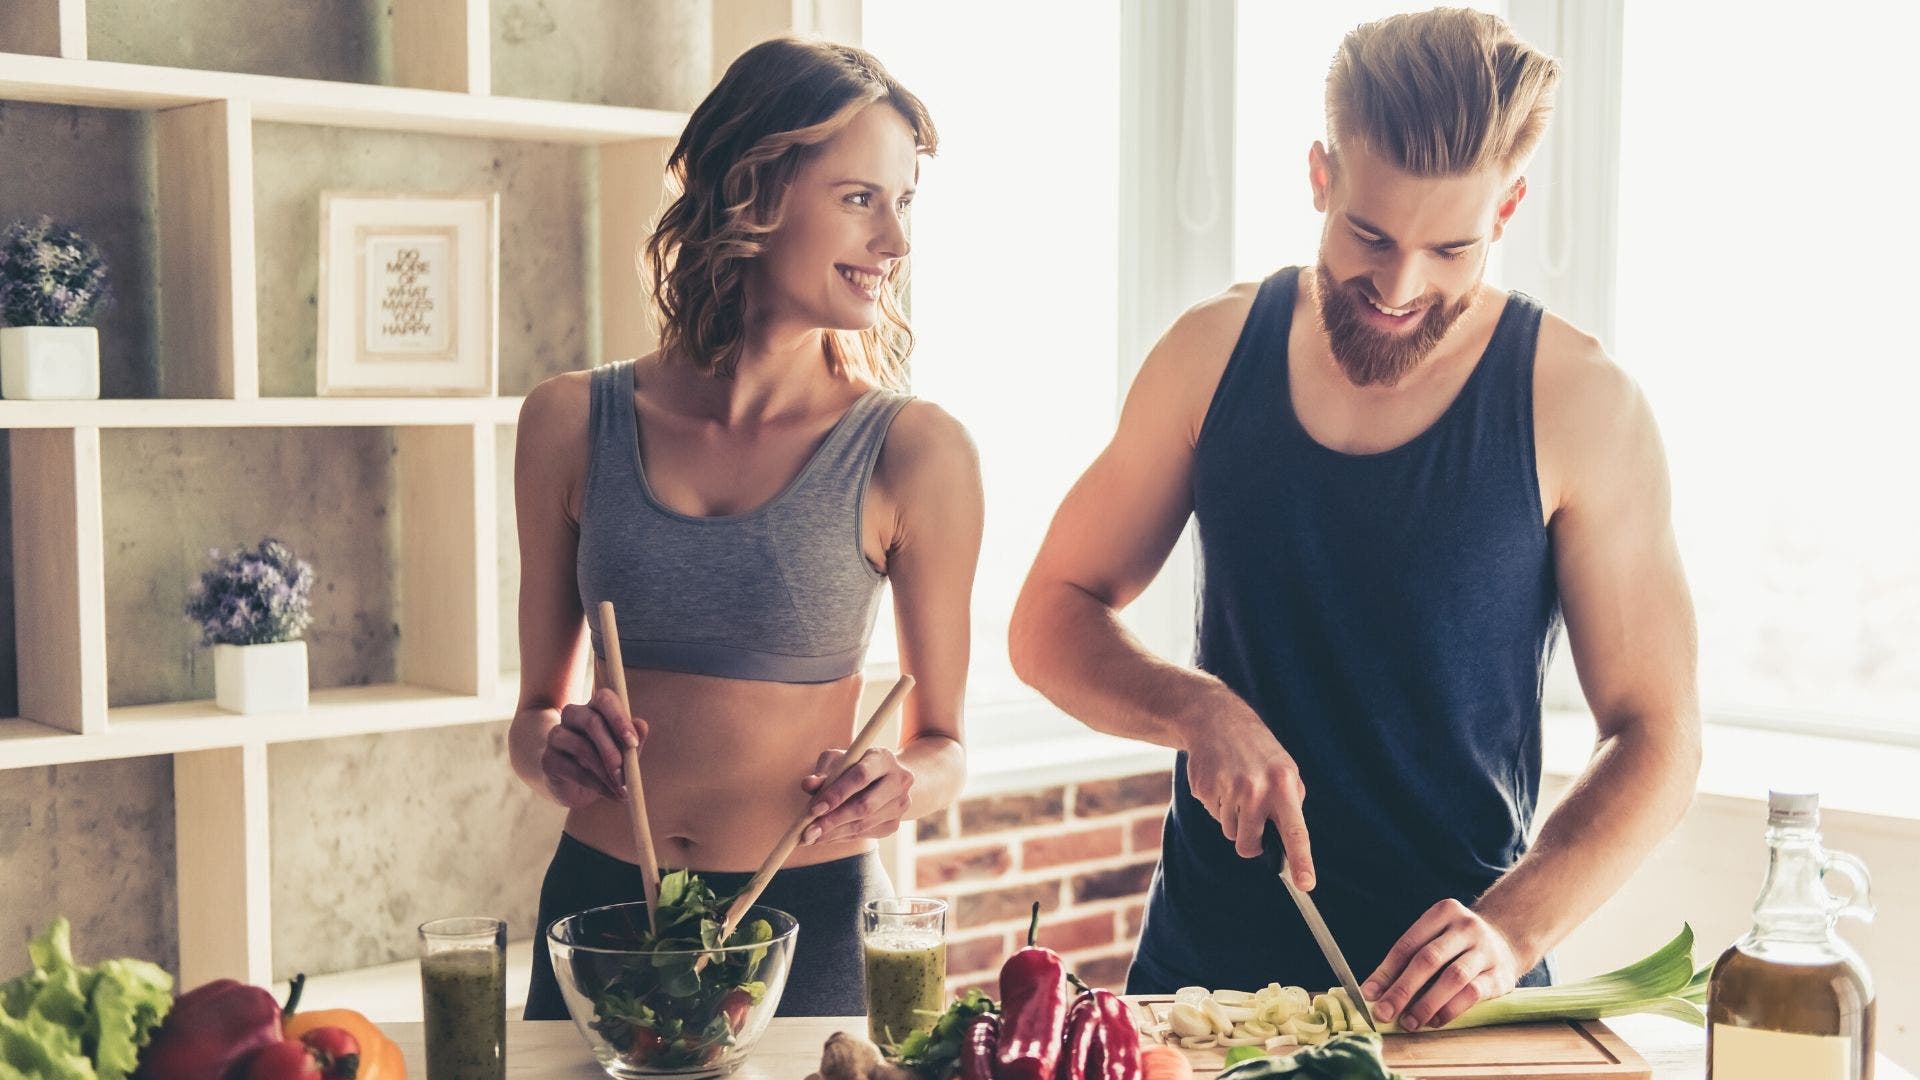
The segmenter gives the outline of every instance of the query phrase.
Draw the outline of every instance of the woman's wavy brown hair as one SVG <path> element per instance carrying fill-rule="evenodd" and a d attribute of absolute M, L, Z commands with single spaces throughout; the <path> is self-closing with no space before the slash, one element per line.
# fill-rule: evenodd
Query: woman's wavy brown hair
<path fill-rule="evenodd" d="M 756 45 L 741 55 L 693 113 L 666 166 L 674 197 L 645 245 L 643 276 L 650 280 L 662 356 L 686 360 L 721 376 L 733 373 L 743 348 L 745 272 L 779 226 L 782 196 L 801 164 L 864 108 L 885 101 L 909 123 L 919 153 L 933 155 L 938 144 L 935 130 L 924 104 L 891 76 L 875 57 L 857 47 L 785 36 Z M 904 258 L 895 263 L 879 295 L 880 320 L 863 332 L 828 330 L 825 345 L 829 367 L 903 390 L 913 337 L 899 299 L 907 274 Z"/>

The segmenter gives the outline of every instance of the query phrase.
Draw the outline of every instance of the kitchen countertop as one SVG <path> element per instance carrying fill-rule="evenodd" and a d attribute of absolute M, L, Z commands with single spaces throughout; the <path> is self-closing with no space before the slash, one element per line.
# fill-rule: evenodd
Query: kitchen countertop
<path fill-rule="evenodd" d="M 509 1021 L 507 1077 L 528 1080 L 605 1080 L 606 1075 L 593 1061 L 571 1021 Z M 776 1018 L 752 1054 L 733 1075 L 740 1080 L 800 1080 L 818 1069 L 822 1045 L 834 1031 L 865 1032 L 864 1017 L 839 1018 Z M 1607 1023 L 1652 1065 L 1654 1080 L 1698 1080 L 1705 1075 L 1705 1050 L 1702 1032 L 1683 1023 L 1658 1016 L 1633 1016 L 1610 1019 Z M 426 1080 L 421 1023 L 397 1023 L 382 1026 L 405 1052 L 410 1078 Z M 1881 1055 L 1877 1059 L 1876 1080 L 1914 1080 L 1913 1075 Z"/>

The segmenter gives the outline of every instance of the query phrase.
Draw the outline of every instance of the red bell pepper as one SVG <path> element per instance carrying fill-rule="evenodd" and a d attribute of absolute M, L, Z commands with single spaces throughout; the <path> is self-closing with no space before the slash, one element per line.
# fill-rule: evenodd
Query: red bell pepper
<path fill-rule="evenodd" d="M 241 1080 L 249 1058 L 262 1048 L 282 1041 L 282 1007 L 267 990 L 222 978 L 203 985 L 177 999 L 149 1045 L 141 1052 L 138 1076 L 145 1080 Z M 303 976 L 295 978 L 286 1009 L 295 1009 L 304 984 Z"/>
<path fill-rule="evenodd" d="M 983 1013 L 972 1020 L 965 1030 L 957 1070 L 958 1080 L 992 1080 L 1000 1032 L 1000 1019 L 996 1013 Z"/>
<path fill-rule="evenodd" d="M 1035 943 L 1040 904 L 1034 903 L 1027 947 L 1012 954 L 1000 970 L 1002 1025 L 996 1056 L 995 1080 L 1055 1080 L 1067 1015 L 1065 965 L 1058 954 Z"/>
<path fill-rule="evenodd" d="M 1058 1080 L 1101 1080 L 1102 1073 L 1104 1028 L 1098 1006 L 1090 990 L 1076 998 L 1068 1012 L 1062 1056 L 1058 1064 Z"/>
<path fill-rule="evenodd" d="M 356 1080 L 360 1056 L 360 1045 L 352 1034 L 340 1028 L 328 1027 L 313 1030 L 296 1039 L 290 1039 L 260 1048 L 247 1062 L 246 1080 Z"/>
<path fill-rule="evenodd" d="M 1094 989 L 1086 996 L 1091 998 L 1100 1019 L 1100 1074 L 1101 1080 L 1140 1080 L 1142 1069 L 1140 1054 L 1140 1034 L 1129 1008 L 1119 996 L 1107 989 Z"/>

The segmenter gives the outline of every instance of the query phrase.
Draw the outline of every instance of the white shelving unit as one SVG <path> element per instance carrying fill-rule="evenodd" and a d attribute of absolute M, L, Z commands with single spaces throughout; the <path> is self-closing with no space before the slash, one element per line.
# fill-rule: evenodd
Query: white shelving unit
<path fill-rule="evenodd" d="M 203 700 L 108 709 L 105 730 L 91 734 L 68 734 L 27 719 L 0 719 L 0 761 L 8 768 L 37 767 L 299 741 L 471 724 L 512 716 L 517 673 L 501 673 L 492 694 L 460 695 L 404 684 L 379 684 L 312 691 L 309 708 L 302 713 L 236 715 Z"/>
<path fill-rule="evenodd" d="M 153 112 L 162 315 L 161 364 L 170 399 L 0 403 L 0 423 L 10 443 L 20 716 L 0 720 L 0 770 L 163 754 L 173 755 L 181 981 L 189 987 L 217 977 L 272 981 L 266 749 L 270 744 L 494 721 L 511 716 L 516 679 L 500 670 L 496 526 L 496 432 L 517 418 L 519 398 L 345 399 L 259 397 L 253 125 L 257 121 L 595 145 L 598 151 L 601 340 L 606 356 L 637 355 L 652 345 L 644 314 L 626 300 L 632 255 L 663 192 L 662 165 L 687 116 L 667 111 L 508 98 L 491 95 L 489 0 L 396 0 L 393 9 L 393 87 L 105 62 L 87 59 L 85 0 L 7 0 L 0 8 L 0 51 L 0 80 L 0 100 Z M 397 443 L 395 498 L 403 523 L 395 570 L 403 580 L 397 684 L 316 691 L 307 712 L 237 718 L 204 701 L 109 709 L 101 460 L 102 429 L 349 427 L 392 427 Z M 793 0 L 725 0 L 713 30 L 715 72 L 751 43 L 778 33 L 820 25 L 822 4 Z"/>
<path fill-rule="evenodd" d="M 0 401 L 0 429 L 150 428 L 247 427 L 300 427 L 512 425 L 524 399 L 517 397 L 405 398 L 116 399 L 85 401 Z"/>

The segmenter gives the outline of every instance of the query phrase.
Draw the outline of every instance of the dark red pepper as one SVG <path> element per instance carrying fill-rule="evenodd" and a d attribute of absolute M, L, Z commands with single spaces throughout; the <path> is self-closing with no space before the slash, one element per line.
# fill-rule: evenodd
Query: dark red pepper
<path fill-rule="evenodd" d="M 360 1047 L 353 1035 L 341 1028 L 325 1027 L 309 1031 L 298 1039 L 286 1040 L 260 1048 L 246 1061 L 245 1080 L 355 1080 L 358 1070 Z"/>
<path fill-rule="evenodd" d="M 992 1080 L 1000 1029 L 1000 1017 L 993 1013 L 984 1013 L 971 1020 L 964 1032 L 957 1070 L 958 1080 Z"/>
<path fill-rule="evenodd" d="M 1069 1009 L 1062 1055 L 1058 1065 L 1058 1080 L 1100 1080 L 1103 1057 L 1103 1021 L 1093 995 L 1090 991 L 1078 996 Z"/>
<path fill-rule="evenodd" d="M 244 1072 L 246 1080 L 328 1080 L 325 1070 L 314 1054 L 303 1043 L 283 1041 L 260 1048 L 247 1059 L 247 1066 Z"/>
<path fill-rule="evenodd" d="M 144 1080 L 234 1080 L 243 1074 L 248 1059 L 256 1050 L 281 1041 L 283 1012 L 296 1008 L 304 983 L 304 976 L 295 978 L 285 1011 L 268 991 L 230 979 L 213 980 L 178 998 L 148 1046 L 141 1053 L 137 1075 Z"/>
<path fill-rule="evenodd" d="M 1057 953 L 1035 944 L 1040 904 L 1034 903 L 1028 946 L 1010 955 L 1000 972 L 1002 1025 L 996 1055 L 995 1080 L 1053 1080 L 1060 1057 L 1067 1013 L 1065 965 Z"/>
<path fill-rule="evenodd" d="M 1100 1018 L 1100 1080 L 1140 1080 L 1142 1069 L 1140 1058 L 1140 1034 L 1129 1008 L 1119 996 L 1107 989 L 1094 989 L 1088 994 Z"/>

